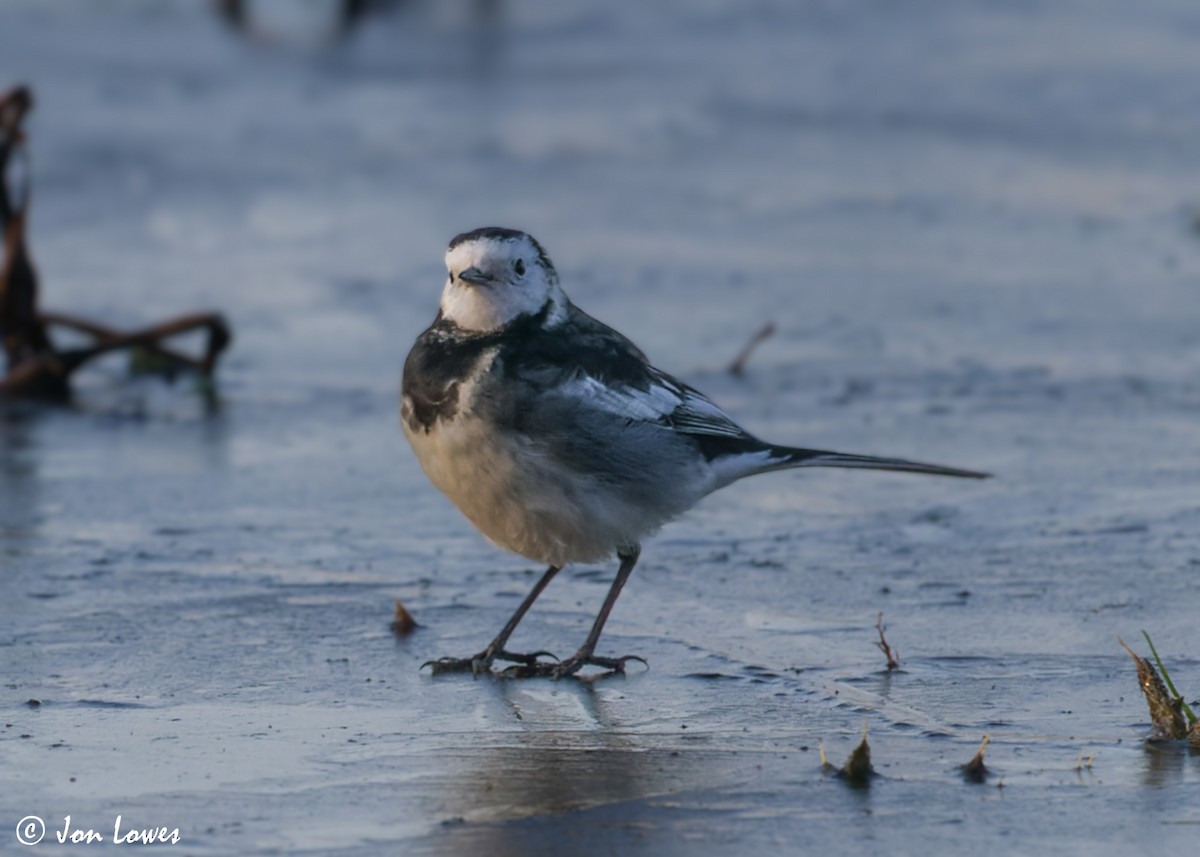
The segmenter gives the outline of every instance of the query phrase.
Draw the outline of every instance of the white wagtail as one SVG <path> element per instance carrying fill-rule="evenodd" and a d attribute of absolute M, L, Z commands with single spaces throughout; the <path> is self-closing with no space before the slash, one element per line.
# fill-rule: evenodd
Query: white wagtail
<path fill-rule="evenodd" d="M 430 661 L 433 672 L 488 671 L 495 660 L 512 662 L 511 675 L 564 677 L 589 664 L 620 673 L 632 657 L 598 657 L 593 653 L 606 620 L 639 555 L 641 540 L 712 492 L 746 476 L 793 467 L 859 468 L 978 478 L 988 474 L 910 461 L 773 445 L 750 435 L 700 392 L 651 365 L 632 341 L 578 309 L 563 291 L 551 260 L 536 239 L 521 231 L 489 226 L 459 235 L 451 241 L 445 258 L 449 274 L 434 323 L 416 340 L 403 368 L 403 429 L 425 473 L 491 542 L 549 567 L 494 640 L 474 657 Z M 538 659 L 547 653 L 519 654 L 505 650 L 508 639 L 534 601 L 566 563 L 599 561 L 615 553 L 620 560 L 619 570 L 587 638 L 574 655 L 556 664 Z"/>

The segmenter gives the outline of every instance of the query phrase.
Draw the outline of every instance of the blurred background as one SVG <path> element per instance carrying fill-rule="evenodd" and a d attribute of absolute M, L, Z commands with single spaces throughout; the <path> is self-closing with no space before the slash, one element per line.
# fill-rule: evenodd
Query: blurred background
<path fill-rule="evenodd" d="M 295 372 L 390 378 L 408 342 L 431 316 L 441 278 L 440 251 L 455 233 L 490 222 L 527 229 L 549 247 L 577 301 L 649 345 L 652 356 L 682 372 L 775 318 L 782 339 L 817 355 L 850 337 L 857 355 L 955 365 L 963 360 L 1070 371 L 1084 365 L 1159 375 L 1180 371 L 1179 349 L 1195 351 L 1191 320 L 1169 310 L 1195 263 L 1194 107 L 1188 5 L 1163 3 L 1163 14 L 1124 17 L 1119 4 L 957 4 L 668 2 L 635 8 L 513 0 L 368 3 L 340 37 L 331 35 L 341 5 L 330 1 L 13 3 L 3 8 L 4 78 L 30 81 L 40 99 L 30 125 L 37 197 L 32 241 L 49 304 L 123 311 L 147 301 L 224 306 L 238 321 L 242 366 L 281 347 Z M 362 350 L 341 366 L 314 342 L 344 343 L 352 329 Z M 660 299 L 686 323 L 670 324 L 645 302 Z M 240 31 L 216 11 L 241 8 Z M 1145 342 L 1173 343 L 1170 356 Z"/>

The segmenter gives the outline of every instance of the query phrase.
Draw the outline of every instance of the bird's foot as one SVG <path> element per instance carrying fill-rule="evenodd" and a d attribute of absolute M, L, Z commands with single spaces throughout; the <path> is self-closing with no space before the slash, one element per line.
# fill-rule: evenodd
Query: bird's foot
<path fill-rule="evenodd" d="M 629 655 L 615 658 L 595 656 L 589 653 L 576 653 L 575 655 L 559 663 L 534 662 L 506 668 L 504 675 L 517 678 L 542 677 L 560 679 L 566 677 L 574 677 L 581 681 L 591 681 L 612 676 L 625 674 L 625 667 L 628 662 L 635 661 L 648 667 L 646 660 L 639 656 Z M 579 675 L 584 666 L 593 666 L 603 668 L 603 672 Z"/>
<path fill-rule="evenodd" d="M 422 663 L 421 668 L 430 667 L 432 675 L 469 672 L 473 675 L 490 672 L 493 662 L 497 660 L 509 662 L 519 665 L 505 670 L 506 675 L 510 669 L 530 669 L 542 666 L 552 667 L 558 665 L 558 658 L 550 652 L 540 651 L 527 654 L 509 652 L 503 649 L 493 650 L 489 647 L 475 656 L 463 659 L 446 657 Z M 553 658 L 555 663 L 549 664 L 539 661 L 541 657 Z"/>

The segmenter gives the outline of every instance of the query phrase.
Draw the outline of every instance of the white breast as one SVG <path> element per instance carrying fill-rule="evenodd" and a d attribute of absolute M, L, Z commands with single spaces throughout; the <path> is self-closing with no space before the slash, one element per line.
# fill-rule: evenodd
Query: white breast
<path fill-rule="evenodd" d="M 594 562 L 610 556 L 620 548 L 638 544 L 642 538 L 662 525 L 671 514 L 659 517 L 642 506 L 634 505 L 614 486 L 567 468 L 544 453 L 535 439 L 513 434 L 500 435 L 476 416 L 473 406 L 475 383 L 461 385 L 459 406 L 453 419 L 437 421 L 428 432 L 404 425 L 405 432 L 427 476 L 489 540 L 501 547 L 545 564 L 561 566 L 571 562 Z"/>

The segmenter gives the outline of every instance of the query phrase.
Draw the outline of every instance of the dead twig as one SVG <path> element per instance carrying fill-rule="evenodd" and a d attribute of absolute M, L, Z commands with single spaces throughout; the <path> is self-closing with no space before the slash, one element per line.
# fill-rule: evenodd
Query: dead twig
<path fill-rule="evenodd" d="M 885 629 L 882 623 L 883 612 L 881 610 L 877 617 L 877 621 L 875 626 L 879 634 L 879 639 L 875 644 L 885 655 L 887 661 L 886 670 L 890 672 L 900 667 L 898 650 L 893 649 L 888 643 L 885 636 Z"/>
<path fill-rule="evenodd" d="M 768 322 L 752 336 L 749 341 L 730 364 L 726 370 L 737 377 L 744 374 L 746 364 L 754 351 L 762 342 L 774 334 L 776 329 L 774 322 Z"/>

